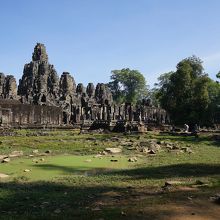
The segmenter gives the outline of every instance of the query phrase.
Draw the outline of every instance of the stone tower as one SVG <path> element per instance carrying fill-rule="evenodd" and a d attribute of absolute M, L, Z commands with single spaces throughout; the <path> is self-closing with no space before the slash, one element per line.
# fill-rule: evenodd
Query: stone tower
<path fill-rule="evenodd" d="M 60 97 L 66 98 L 67 96 L 71 96 L 73 97 L 75 95 L 76 91 L 76 86 L 74 78 L 68 73 L 70 72 L 63 72 L 63 74 L 61 76 L 59 85 L 60 87 Z"/>
<path fill-rule="evenodd" d="M 18 93 L 21 97 L 22 102 L 27 103 L 39 104 L 46 105 L 56 105 L 58 96 L 59 88 L 59 79 L 56 71 L 53 65 L 49 64 L 48 60 L 48 56 L 44 44 L 37 43 L 34 50 L 32 57 L 32 61 L 24 66 L 23 74 L 22 78 L 19 82 Z"/>
<path fill-rule="evenodd" d="M 48 63 L 48 56 L 46 52 L 46 48 L 45 48 L 44 44 L 37 43 L 37 44 L 34 49 L 34 51 L 32 55 L 32 61 L 41 61 L 43 62 Z"/>
<path fill-rule="evenodd" d="M 6 76 L 2 73 L 0 73 L 0 98 L 7 99 L 17 99 L 17 85 L 15 77 L 11 75 L 6 75 Z"/>

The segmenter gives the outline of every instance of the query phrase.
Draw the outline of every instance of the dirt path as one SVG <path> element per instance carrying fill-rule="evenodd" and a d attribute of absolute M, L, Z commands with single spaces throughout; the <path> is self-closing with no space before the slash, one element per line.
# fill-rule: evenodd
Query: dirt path
<path fill-rule="evenodd" d="M 121 194 L 117 192 L 111 191 L 105 193 L 93 204 L 93 208 L 95 207 L 101 210 L 116 207 L 121 208 L 121 212 L 124 219 L 128 219 L 171 220 L 220 220 L 220 205 L 215 203 L 210 200 L 210 196 L 212 196 L 216 193 L 220 191 L 220 189 L 216 189 L 213 191 L 209 191 L 209 189 L 200 189 L 189 187 L 182 186 L 170 190 L 165 192 L 157 189 L 151 190 L 149 188 L 135 189 L 128 190 L 127 193 Z"/>

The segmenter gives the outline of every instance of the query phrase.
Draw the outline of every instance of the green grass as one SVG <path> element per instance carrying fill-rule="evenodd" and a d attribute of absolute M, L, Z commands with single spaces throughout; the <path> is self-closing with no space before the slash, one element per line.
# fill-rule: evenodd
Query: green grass
<path fill-rule="evenodd" d="M 70 130 L 47 131 L 47 136 L 35 136 L 40 131 L 28 130 L 18 130 L 17 136 L 1 137 L 0 154 L 7 154 L 15 150 L 21 150 L 25 153 L 22 158 L 13 159 L 9 164 L 0 164 L 0 173 L 10 174 L 9 180 L 0 180 L 0 219 L 123 219 L 167 219 L 175 218 L 175 209 L 169 207 L 173 204 L 186 208 L 188 214 L 192 212 L 205 214 L 209 213 L 213 216 L 220 211 L 218 206 L 210 202 L 209 198 L 220 191 L 220 147 L 219 142 L 215 142 L 210 135 L 201 135 L 199 138 L 161 135 L 152 132 L 145 135 L 99 134 L 88 134 L 78 135 L 78 131 Z M 105 156 L 101 159 L 93 157 L 107 147 L 116 147 L 120 145 L 120 141 L 110 141 L 114 135 L 123 141 L 127 141 L 136 146 L 137 142 L 155 139 L 159 141 L 176 142 L 182 147 L 190 147 L 193 152 L 192 154 L 176 151 L 169 152 L 165 147 L 155 155 L 146 155 L 135 150 L 129 150 L 125 146 L 121 155 L 113 157 L 109 155 Z M 161 188 L 167 180 L 178 180 L 182 183 L 168 190 Z M 41 156 L 32 158 L 28 156 L 33 153 L 33 149 L 38 149 L 41 154 L 46 150 L 51 150 L 52 154 L 48 156 Z M 128 158 L 134 156 L 138 157 L 138 163 L 129 163 Z M 199 187 L 194 184 L 199 180 L 205 183 Z M 117 159 L 119 162 L 111 162 L 111 159 Z M 24 172 L 25 168 L 32 171 Z M 91 158 L 91 162 L 85 161 Z M 44 161 L 39 160 L 44 157 Z"/>

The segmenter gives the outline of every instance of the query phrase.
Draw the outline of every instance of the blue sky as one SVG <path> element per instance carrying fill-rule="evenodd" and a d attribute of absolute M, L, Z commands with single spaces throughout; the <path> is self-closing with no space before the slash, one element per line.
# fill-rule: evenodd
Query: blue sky
<path fill-rule="evenodd" d="M 160 74 L 174 70 L 176 65 L 181 59 L 194 55 L 199 56 L 204 62 L 205 71 L 215 80 L 215 75 L 220 69 L 220 18 L 219 14 L 220 0 L 94 0 L 0 0 L 0 72 L 15 75 L 17 79 L 21 78 L 24 64 L 30 62 L 34 46 L 38 41 L 46 45 L 50 63 L 54 65 L 59 75 L 64 71 L 70 72 L 74 77 L 77 83 L 81 82 L 85 85 L 89 82 L 108 82 L 111 70 L 125 68 L 137 69 L 144 74 L 148 84 L 153 85 Z"/>

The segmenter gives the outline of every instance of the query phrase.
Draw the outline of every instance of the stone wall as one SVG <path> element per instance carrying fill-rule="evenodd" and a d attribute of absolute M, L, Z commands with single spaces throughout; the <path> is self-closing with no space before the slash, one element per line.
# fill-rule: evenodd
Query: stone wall
<path fill-rule="evenodd" d="M 58 126 L 63 124 L 63 114 L 62 109 L 57 107 L 51 106 L 32 105 L 30 104 L 23 104 L 18 101 L 14 100 L 6 100 L 8 99 L 2 100 L 0 98 L 0 124 L 3 125 L 9 125 L 15 127 L 23 126 L 27 127 L 33 125 L 39 126 L 44 125 L 54 125 Z"/>

